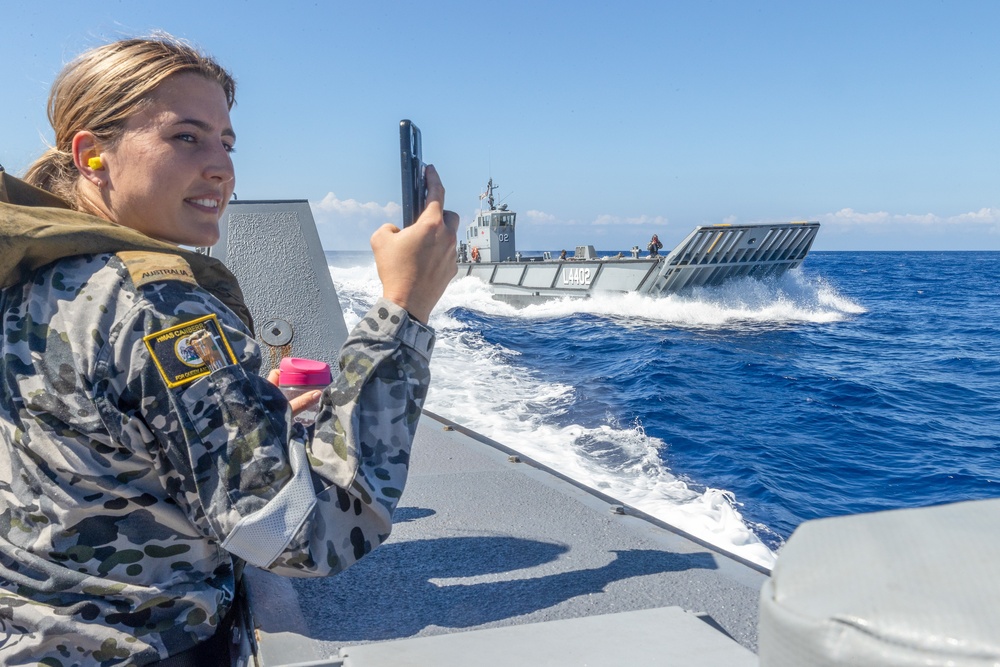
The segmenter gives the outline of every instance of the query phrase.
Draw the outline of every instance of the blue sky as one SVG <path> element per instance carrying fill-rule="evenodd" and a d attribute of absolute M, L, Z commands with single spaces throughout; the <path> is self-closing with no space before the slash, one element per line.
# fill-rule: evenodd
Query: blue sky
<path fill-rule="evenodd" d="M 670 247 L 699 223 L 820 220 L 816 250 L 1000 249 L 1000 2 L 538 2 L 189 2 L 121 2 L 5 2 L 0 34 L 2 84 L 0 164 L 19 175 L 52 138 L 44 112 L 49 86 L 62 65 L 84 50 L 116 38 L 164 30 L 210 52 L 237 76 L 237 194 L 244 199 L 310 199 L 326 249 L 362 249 L 378 224 L 399 221 L 398 120 L 411 117 L 423 130 L 425 159 L 436 164 L 447 186 L 447 205 L 469 222 L 491 174 L 505 203 L 519 213 L 518 246 L 524 249 L 557 249 L 588 243 L 605 250 L 642 246 L 654 232 Z"/>

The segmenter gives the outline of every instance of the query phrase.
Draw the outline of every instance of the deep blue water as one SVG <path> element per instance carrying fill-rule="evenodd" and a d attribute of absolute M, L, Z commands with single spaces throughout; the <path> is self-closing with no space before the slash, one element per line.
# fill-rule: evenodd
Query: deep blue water
<path fill-rule="evenodd" d="M 636 423 L 666 445 L 659 451 L 665 467 L 692 486 L 731 490 L 744 517 L 772 548 L 781 544 L 801 522 L 813 518 L 1000 496 L 1000 252 L 812 252 L 800 270 L 797 284 L 816 285 L 858 306 L 832 321 L 759 317 L 705 323 L 581 312 L 563 316 L 526 319 L 459 307 L 448 312 L 466 328 L 516 355 L 511 361 L 550 382 L 573 385 L 574 400 L 550 418 L 559 424 L 594 424 L 610 418 L 624 424 Z"/>

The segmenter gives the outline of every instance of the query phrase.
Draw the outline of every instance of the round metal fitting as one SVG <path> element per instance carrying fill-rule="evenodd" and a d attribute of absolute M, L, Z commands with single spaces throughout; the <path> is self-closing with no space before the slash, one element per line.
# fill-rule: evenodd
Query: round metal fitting
<path fill-rule="evenodd" d="M 284 320 L 279 318 L 275 318 L 266 322 L 260 329 L 260 336 L 262 341 L 267 344 L 273 346 L 283 346 L 289 344 L 293 338 L 294 332 L 291 324 Z"/>

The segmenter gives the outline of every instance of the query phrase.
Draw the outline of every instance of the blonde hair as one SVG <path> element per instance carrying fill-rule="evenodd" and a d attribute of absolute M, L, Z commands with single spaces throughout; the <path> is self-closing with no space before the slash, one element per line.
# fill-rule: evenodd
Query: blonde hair
<path fill-rule="evenodd" d="M 101 143 L 111 146 L 120 138 L 127 120 L 141 109 L 152 93 L 164 80 L 178 73 L 196 73 L 219 83 L 224 91 L 230 110 L 235 103 L 235 81 L 231 74 L 212 59 L 182 41 L 167 35 L 159 35 L 152 37 L 121 40 L 92 49 L 82 54 L 64 68 L 53 83 L 48 102 L 48 117 L 55 133 L 55 143 L 29 167 L 23 180 L 49 191 L 64 199 L 76 209 L 81 209 L 77 188 L 79 173 L 73 161 L 72 142 L 76 133 L 84 130 L 92 132 Z"/>

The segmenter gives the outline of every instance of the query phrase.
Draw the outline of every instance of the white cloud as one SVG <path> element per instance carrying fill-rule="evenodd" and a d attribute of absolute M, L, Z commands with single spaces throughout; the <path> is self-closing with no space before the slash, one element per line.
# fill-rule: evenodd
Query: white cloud
<path fill-rule="evenodd" d="M 668 225 L 668 219 L 662 216 L 650 216 L 645 214 L 635 217 L 625 217 L 602 214 L 597 217 L 592 224 L 597 225 L 646 225 L 663 227 Z"/>
<path fill-rule="evenodd" d="M 385 205 L 381 205 L 375 202 L 360 202 L 354 199 L 339 199 L 333 192 L 329 192 L 320 202 L 310 202 L 315 216 L 318 212 L 328 215 L 333 218 L 364 218 L 369 220 L 378 219 L 384 222 L 390 221 L 401 214 L 401 206 L 394 202 L 389 202 Z"/>
<path fill-rule="evenodd" d="M 951 215 L 932 214 L 892 213 L 887 211 L 863 212 L 848 208 L 816 217 L 824 227 L 817 239 L 817 249 L 834 250 L 1000 250 L 1000 208 L 987 208 Z"/>
<path fill-rule="evenodd" d="M 353 199 L 340 199 L 333 192 L 329 192 L 322 200 L 310 204 L 324 248 L 330 250 L 345 250 L 368 249 L 370 235 L 384 223 L 401 224 L 401 206 L 393 201 L 382 205 L 376 202 L 363 202 Z"/>
<path fill-rule="evenodd" d="M 548 223 L 555 222 L 557 219 L 555 215 L 536 210 L 528 210 L 522 215 L 532 222 L 541 223 Z"/>
<path fill-rule="evenodd" d="M 979 224 L 1000 224 L 1000 209 L 994 208 L 983 208 L 978 211 L 961 214 L 948 219 L 949 223 L 960 224 L 970 223 Z"/>
<path fill-rule="evenodd" d="M 827 223 L 832 225 L 885 226 L 897 224 L 933 226 L 942 225 L 960 225 L 975 224 L 991 226 L 1000 225 L 1000 209 L 992 208 L 983 208 L 977 211 L 950 216 L 942 216 L 930 213 L 924 214 L 893 214 L 883 211 L 868 213 L 859 212 L 849 208 L 844 208 L 839 211 L 822 215 L 818 218 L 821 223 Z"/>
<path fill-rule="evenodd" d="M 531 209 L 519 214 L 518 221 L 534 229 L 542 228 L 569 227 L 575 226 L 580 224 L 576 219 L 562 219 L 553 214 L 534 209 Z"/>

